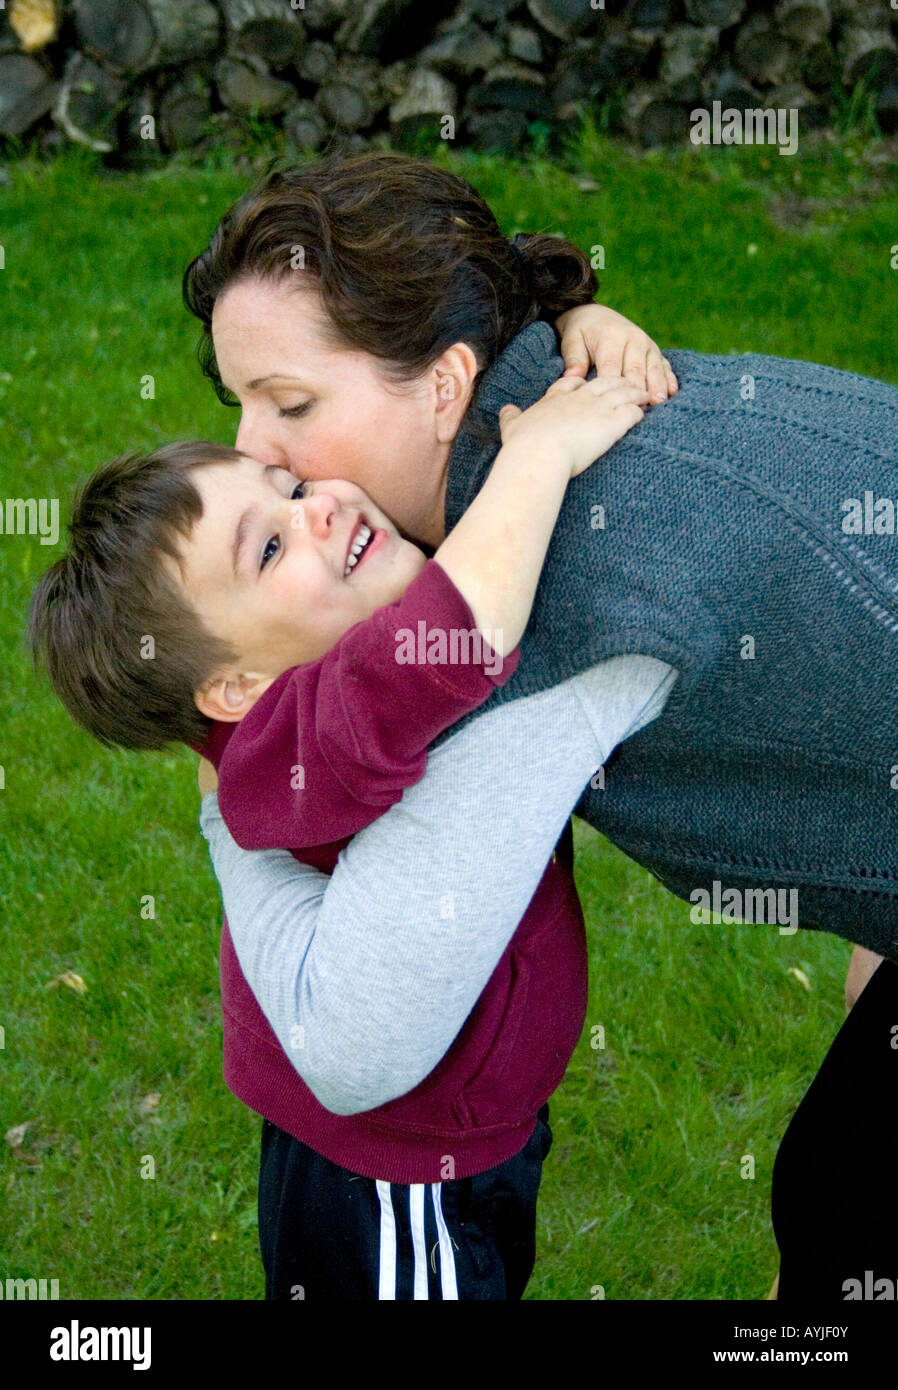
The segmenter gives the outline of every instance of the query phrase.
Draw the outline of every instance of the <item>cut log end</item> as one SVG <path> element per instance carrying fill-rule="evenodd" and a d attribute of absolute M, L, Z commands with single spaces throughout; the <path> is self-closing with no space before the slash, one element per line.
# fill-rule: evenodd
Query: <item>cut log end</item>
<path fill-rule="evenodd" d="M 625 99 L 622 116 L 623 129 L 636 143 L 647 148 L 667 147 L 682 143 L 687 137 L 689 126 L 686 107 L 671 99 L 657 87 L 647 87 L 640 91 L 633 92 Z"/>
<path fill-rule="evenodd" d="M 212 110 L 210 89 L 202 73 L 196 72 L 171 85 L 161 95 L 158 106 L 159 124 L 162 140 L 169 151 L 188 150 L 201 144 L 210 134 Z"/>
<path fill-rule="evenodd" d="M 10 28 L 18 38 L 23 52 L 27 54 L 38 51 L 56 39 L 59 29 L 59 6 L 56 0 L 9 0 L 9 18 Z"/>
<path fill-rule="evenodd" d="M 28 55 L 13 53 L 0 56 L 0 134 L 18 138 L 51 110 L 58 92 L 58 85 L 50 79 L 42 66 Z"/>
<path fill-rule="evenodd" d="M 108 152 L 114 149 L 116 138 L 115 124 L 122 98 L 123 84 L 82 54 L 75 53 L 70 56 L 53 110 L 53 120 L 71 140 L 100 152 Z"/>
<path fill-rule="evenodd" d="M 278 19 L 265 18 L 252 21 L 242 27 L 235 41 L 235 47 L 238 52 L 258 58 L 274 69 L 284 68 L 294 60 L 300 47 L 301 33 L 297 26 Z"/>
<path fill-rule="evenodd" d="M 265 72 L 233 58 L 226 58 L 217 66 L 216 79 L 219 96 L 223 105 L 240 116 L 270 116 L 282 111 L 295 99 L 295 91 L 291 85 Z"/>
<path fill-rule="evenodd" d="M 364 92 L 349 83 L 342 81 L 334 81 L 324 85 L 317 94 L 317 105 L 328 123 L 344 132 L 354 132 L 365 128 L 371 124 L 374 114 L 371 104 Z"/>
<path fill-rule="evenodd" d="M 74 11 L 77 34 L 85 53 L 117 74 L 137 73 L 143 71 L 151 62 L 156 42 L 155 30 L 146 9 L 140 0 L 104 0 L 101 6 L 91 0 L 76 0 Z"/>

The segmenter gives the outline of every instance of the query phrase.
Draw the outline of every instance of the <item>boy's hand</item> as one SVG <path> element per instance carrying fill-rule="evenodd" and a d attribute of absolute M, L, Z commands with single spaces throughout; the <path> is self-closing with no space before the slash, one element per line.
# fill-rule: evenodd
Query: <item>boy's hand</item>
<path fill-rule="evenodd" d="M 626 377 L 632 384 L 646 387 L 652 404 L 662 402 L 678 390 L 677 379 L 667 359 L 663 357 L 657 344 L 640 328 L 622 315 L 604 305 L 590 304 L 572 309 L 559 316 L 555 325 L 560 337 L 560 350 L 565 362 L 565 377 L 585 377 L 594 362 L 598 377 Z"/>
<path fill-rule="evenodd" d="M 576 377 L 561 376 L 534 405 L 523 411 L 510 403 L 502 407 L 499 417 L 503 446 L 513 441 L 544 453 L 547 461 L 561 456 L 570 467 L 570 478 L 579 475 L 645 416 L 639 403 L 648 404 L 648 392 L 620 378 L 597 378 L 588 382 Z"/>
<path fill-rule="evenodd" d="M 217 791 L 218 783 L 217 771 L 212 763 L 201 757 L 198 767 L 198 782 L 201 798 L 211 791 Z"/>

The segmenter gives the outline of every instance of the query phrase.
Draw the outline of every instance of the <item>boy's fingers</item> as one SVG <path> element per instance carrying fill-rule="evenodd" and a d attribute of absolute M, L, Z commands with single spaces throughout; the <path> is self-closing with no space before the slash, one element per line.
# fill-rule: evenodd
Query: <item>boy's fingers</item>
<path fill-rule="evenodd" d="M 641 400 L 648 401 L 651 395 L 644 385 L 635 385 L 622 378 L 617 379 L 607 379 L 601 382 L 597 380 L 586 384 L 595 388 L 593 393 L 605 400 L 609 400 L 613 403 L 618 400 L 628 401 Z"/>
<path fill-rule="evenodd" d="M 555 380 L 546 391 L 545 395 L 562 394 L 566 394 L 588 385 L 583 378 L 576 376 L 571 376 L 563 375 Z"/>
<path fill-rule="evenodd" d="M 615 409 L 615 422 L 622 436 L 629 429 L 644 418 L 644 410 L 632 403 L 623 403 Z"/>

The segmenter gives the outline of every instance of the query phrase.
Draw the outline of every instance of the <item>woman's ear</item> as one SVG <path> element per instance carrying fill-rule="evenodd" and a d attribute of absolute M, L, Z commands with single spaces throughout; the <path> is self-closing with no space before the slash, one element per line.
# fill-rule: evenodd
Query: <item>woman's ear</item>
<path fill-rule="evenodd" d="M 238 722 L 244 718 L 260 696 L 271 684 L 273 678 L 244 674 L 236 676 L 223 676 L 208 682 L 194 694 L 194 702 L 201 713 L 214 720 L 221 722 Z"/>
<path fill-rule="evenodd" d="M 432 368 L 435 386 L 435 418 L 437 437 L 440 442 L 450 442 L 454 439 L 469 404 L 479 367 L 473 350 L 465 342 L 458 342 L 445 351 Z"/>

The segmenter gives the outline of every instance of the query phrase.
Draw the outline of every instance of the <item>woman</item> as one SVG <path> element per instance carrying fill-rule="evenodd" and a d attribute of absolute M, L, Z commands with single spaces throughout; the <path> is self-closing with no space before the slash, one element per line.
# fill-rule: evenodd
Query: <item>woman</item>
<path fill-rule="evenodd" d="M 517 674 L 480 715 L 449 732 L 418 787 L 352 844 L 330 881 L 280 855 L 239 855 L 206 799 L 203 816 L 242 968 L 291 1064 L 327 1107 L 343 1115 L 381 1105 L 422 1082 L 452 1042 L 510 938 L 573 807 L 681 896 L 790 932 L 798 925 L 837 931 L 889 956 L 898 953 L 898 827 L 887 783 L 898 578 L 881 531 L 859 543 L 843 524 L 867 489 L 898 496 L 898 390 L 833 369 L 757 356 L 729 359 L 673 354 L 684 391 L 648 417 L 572 490 L 557 529 Z M 494 420 L 501 404 L 529 405 L 560 373 L 553 331 L 535 317 L 592 297 L 594 282 L 574 250 L 534 238 L 509 251 L 485 205 L 460 180 L 399 156 L 369 156 L 279 176 L 229 215 L 185 277 L 186 301 L 206 327 L 205 370 L 243 407 L 237 446 L 304 479 L 340 475 L 356 480 L 416 540 L 435 545 L 477 491 L 498 446 Z M 582 747 L 544 717 L 550 692 L 572 674 L 597 665 L 610 677 L 592 712 L 614 757 L 578 801 L 591 772 Z M 362 950 L 383 984 L 374 1000 L 353 989 L 353 953 Z M 245 990 L 225 936 L 223 988 Z M 289 900 L 289 931 L 270 905 Z M 810 704 L 805 693 L 813 678 L 822 698 Z"/>

